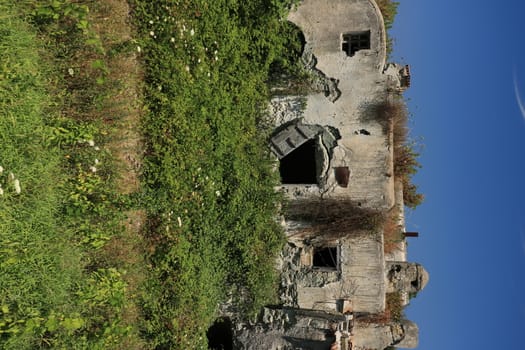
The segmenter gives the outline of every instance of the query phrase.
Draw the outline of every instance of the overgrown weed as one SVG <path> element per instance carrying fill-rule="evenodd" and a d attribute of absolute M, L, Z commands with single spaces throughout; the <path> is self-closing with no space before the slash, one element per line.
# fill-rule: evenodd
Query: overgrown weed
<path fill-rule="evenodd" d="M 399 5 L 399 1 L 385 0 L 375 0 L 382 14 L 385 25 L 385 29 L 387 30 L 387 40 L 386 44 L 387 56 L 391 55 L 393 48 L 393 38 L 390 36 L 388 31 L 391 29 L 396 15 L 397 15 L 397 10 Z"/>
<path fill-rule="evenodd" d="M 262 126 L 269 95 L 268 79 L 271 64 L 286 57 L 288 38 L 285 16 L 291 1 L 252 1 L 248 2 L 208 1 L 163 1 L 157 2 L 133 0 L 133 13 L 139 33 L 138 47 L 145 70 L 145 98 L 148 110 L 143 123 L 146 152 L 142 179 L 147 189 L 149 259 L 154 277 L 147 281 L 149 294 L 145 298 L 145 335 L 151 343 L 160 348 L 206 348 L 206 331 L 217 316 L 218 304 L 225 301 L 231 290 L 243 290 L 243 296 L 234 301 L 241 314 L 254 314 L 276 294 L 274 260 L 283 243 L 283 233 L 275 220 L 280 196 L 273 190 L 278 181 L 263 136 L 268 131 L 257 129 Z"/>
<path fill-rule="evenodd" d="M 310 226 L 297 233 L 306 234 L 310 236 L 321 235 L 325 238 L 329 239 L 341 237 L 355 231 L 375 231 L 381 228 L 385 220 L 385 215 L 380 211 L 367 208 L 363 208 L 351 200 L 337 199 L 320 199 L 316 200 L 295 200 L 287 204 L 284 211 L 287 219 L 309 222 Z"/>
<path fill-rule="evenodd" d="M 424 195 L 418 193 L 417 186 L 412 182 L 412 178 L 417 172 L 421 165 L 418 161 L 419 153 L 418 149 L 420 146 L 416 141 L 409 139 L 409 130 L 408 126 L 409 114 L 406 103 L 400 96 L 395 95 L 379 103 L 371 103 L 366 105 L 361 113 L 363 121 L 375 121 L 381 126 L 385 135 L 393 134 L 392 142 L 394 161 L 394 176 L 400 179 L 403 185 L 403 196 L 405 205 L 413 210 L 424 201 Z"/>
<path fill-rule="evenodd" d="M 0 41 L 2 61 L 0 87 L 2 148 L 0 153 L 2 185 L 0 200 L 0 215 L 3 234 L 0 243 L 3 254 L 0 263 L 2 295 L 0 299 L 0 345 L 7 349 L 30 349 L 43 347 L 104 349 L 119 348 L 122 341 L 137 334 L 135 322 L 125 321 L 122 313 L 132 306 L 124 264 L 110 259 L 103 246 L 123 233 L 122 209 L 130 206 L 128 199 L 114 190 L 117 176 L 114 158 L 106 145 L 113 133 L 108 120 L 116 121 L 113 112 L 109 117 L 105 114 L 118 85 L 111 81 L 104 41 L 91 26 L 94 14 L 99 14 L 96 4 L 89 12 L 87 6 L 93 3 L 64 1 L 22 2 L 0 2 L 3 19 L 0 23 L 3 35 Z"/>

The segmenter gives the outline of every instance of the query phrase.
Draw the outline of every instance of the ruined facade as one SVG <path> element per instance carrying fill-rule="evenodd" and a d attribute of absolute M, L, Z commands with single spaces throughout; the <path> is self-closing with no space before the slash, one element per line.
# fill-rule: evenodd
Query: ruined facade
<path fill-rule="evenodd" d="M 425 287 L 429 275 L 420 265 L 406 262 L 406 245 L 401 241 L 397 250 L 385 256 L 382 226 L 369 222 L 374 213 L 386 212 L 396 206 L 403 209 L 402 185 L 394 177 L 392 135 L 389 126 L 370 115 L 374 105 L 386 101 L 410 86 L 410 69 L 406 66 L 386 63 L 386 34 L 382 16 L 374 0 L 304 0 L 287 18 L 302 30 L 305 40 L 303 61 L 314 73 L 320 89 L 307 95 L 304 109 L 299 96 L 283 96 L 272 99 L 270 110 L 275 119 L 275 128 L 269 147 L 278 160 L 282 184 L 279 189 L 289 198 L 288 214 L 282 220 L 289 240 L 279 259 L 278 266 L 281 272 L 280 305 L 265 308 L 260 319 L 254 322 L 237 322 L 233 325 L 234 349 L 328 349 L 381 350 L 390 346 L 413 348 L 418 344 L 418 326 L 407 320 L 382 320 L 379 316 L 385 313 L 387 295 L 395 293 L 405 306 L 411 296 Z M 400 227 L 405 226 L 401 217 Z"/>

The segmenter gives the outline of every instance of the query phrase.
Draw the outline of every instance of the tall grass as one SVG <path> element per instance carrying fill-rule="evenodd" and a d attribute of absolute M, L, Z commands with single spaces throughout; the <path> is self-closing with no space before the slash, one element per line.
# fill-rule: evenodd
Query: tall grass
<path fill-rule="evenodd" d="M 110 349 L 119 347 L 122 339 L 130 334 L 131 326 L 122 324 L 121 310 L 126 302 L 127 283 L 123 279 L 123 272 L 103 260 L 100 248 L 118 231 L 119 211 L 123 203 L 112 189 L 111 157 L 100 142 L 104 132 L 100 119 L 96 122 L 94 116 L 101 109 L 100 101 L 109 93 L 102 81 L 98 81 L 101 66 L 83 70 L 80 61 L 93 60 L 93 52 L 101 48 L 88 50 L 93 33 L 88 32 L 86 7 L 69 1 L 15 2 L 1 0 L 0 5 L 0 116 L 0 186 L 0 347 L 4 349 L 66 348 Z"/>
<path fill-rule="evenodd" d="M 37 53 L 41 48 L 31 27 L 22 21 L 12 4 L 2 0 L 0 4 L 1 21 L 0 27 L 0 107 L 0 165 L 3 169 L 0 178 L 3 193 L 0 197 L 0 306 L 0 343 L 4 349 L 34 348 L 43 345 L 44 339 L 39 339 L 42 324 L 53 311 L 66 314 L 73 312 L 69 300 L 70 294 L 76 287 L 76 282 L 81 274 L 77 247 L 67 243 L 68 233 L 62 229 L 57 219 L 57 212 L 60 205 L 60 186 L 64 181 L 58 152 L 47 147 L 48 128 L 45 107 L 50 99 L 45 90 L 45 70 Z M 19 181 L 21 193 L 16 193 L 13 177 Z"/>

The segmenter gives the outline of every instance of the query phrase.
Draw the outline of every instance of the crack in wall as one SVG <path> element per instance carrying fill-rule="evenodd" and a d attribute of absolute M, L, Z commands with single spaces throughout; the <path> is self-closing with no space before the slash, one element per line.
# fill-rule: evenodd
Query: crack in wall
<path fill-rule="evenodd" d="M 301 58 L 301 60 L 305 67 L 313 76 L 312 87 L 315 91 L 322 91 L 330 102 L 334 103 L 341 96 L 341 92 L 338 87 L 339 79 L 332 78 L 327 76 L 320 70 L 314 67 L 317 65 L 317 59 L 313 53 L 311 48 L 308 43 L 306 43 Z"/>

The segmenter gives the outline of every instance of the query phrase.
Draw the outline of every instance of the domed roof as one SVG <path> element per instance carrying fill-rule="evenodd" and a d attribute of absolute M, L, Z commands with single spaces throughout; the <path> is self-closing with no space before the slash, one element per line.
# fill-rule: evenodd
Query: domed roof
<path fill-rule="evenodd" d="M 429 280 L 429 274 L 427 270 L 422 266 L 418 264 L 418 277 L 420 290 L 424 289 L 427 284 Z"/>

